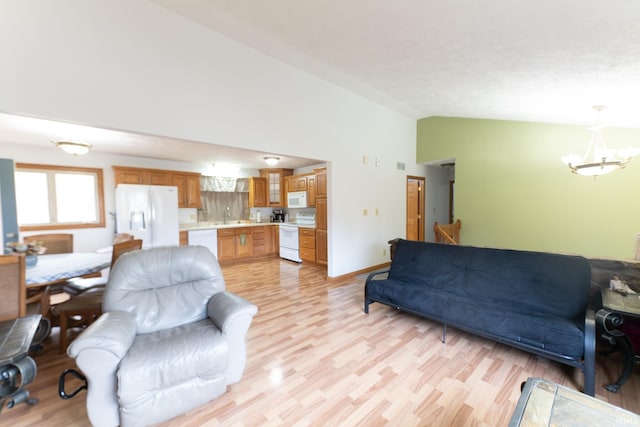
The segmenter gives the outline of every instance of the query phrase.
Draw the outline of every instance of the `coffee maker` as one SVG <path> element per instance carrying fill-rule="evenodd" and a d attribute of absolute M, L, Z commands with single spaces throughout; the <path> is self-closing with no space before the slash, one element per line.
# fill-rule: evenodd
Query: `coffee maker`
<path fill-rule="evenodd" d="M 271 217 L 271 221 L 275 223 L 284 223 L 285 215 L 283 210 L 281 209 L 273 209 Z"/>

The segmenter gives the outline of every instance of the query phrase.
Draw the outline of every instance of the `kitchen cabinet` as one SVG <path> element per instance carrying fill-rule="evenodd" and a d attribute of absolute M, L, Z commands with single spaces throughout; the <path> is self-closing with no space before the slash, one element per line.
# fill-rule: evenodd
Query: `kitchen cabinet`
<path fill-rule="evenodd" d="M 273 168 L 259 169 L 261 177 L 266 178 L 267 188 L 267 195 L 266 199 L 268 207 L 272 207 L 277 208 L 282 207 L 286 207 L 285 177 L 293 174 L 293 169 Z"/>
<path fill-rule="evenodd" d="M 316 208 L 316 262 L 325 265 L 328 263 L 328 244 L 327 207 L 327 181 L 326 168 L 319 168 L 315 170 L 314 168 L 316 185 L 316 200 L 315 204 Z"/>
<path fill-rule="evenodd" d="M 307 205 L 310 207 L 316 206 L 317 191 L 316 182 L 316 175 L 308 175 L 307 178 Z"/>
<path fill-rule="evenodd" d="M 299 251 L 300 257 L 303 261 L 316 262 L 316 230 L 309 228 L 299 228 Z"/>
<path fill-rule="evenodd" d="M 327 230 L 316 230 L 316 263 L 326 265 L 328 260 L 327 241 Z"/>
<path fill-rule="evenodd" d="M 200 173 L 195 173 L 165 170 L 140 168 L 117 166 L 113 166 L 115 182 L 115 185 L 124 184 L 159 185 L 174 186 L 178 187 L 178 202 L 180 208 L 201 208 L 200 189 Z"/>
<path fill-rule="evenodd" d="M 250 177 L 249 180 L 249 207 L 267 207 L 267 178 L 261 177 Z"/>
<path fill-rule="evenodd" d="M 178 195 L 179 207 L 184 208 L 201 208 L 200 187 L 200 178 L 199 174 L 171 174 L 171 185 L 178 187 Z"/>
<path fill-rule="evenodd" d="M 179 234 L 179 245 L 181 246 L 185 246 L 189 244 L 188 239 L 188 232 L 186 231 L 180 231 Z"/>
<path fill-rule="evenodd" d="M 307 194 L 307 206 L 311 207 L 315 206 L 316 196 L 316 178 L 315 174 L 302 174 L 300 175 L 293 175 L 285 178 L 285 193 L 300 191 L 305 191 Z"/>
<path fill-rule="evenodd" d="M 253 227 L 253 256 L 269 256 L 278 254 L 279 246 L 277 245 L 278 225 L 267 225 L 265 226 L 257 226 Z"/>
<path fill-rule="evenodd" d="M 236 227 L 232 228 L 222 228 L 218 229 L 218 259 L 220 262 L 236 260 L 246 258 L 253 255 L 253 246 L 252 227 Z"/>
<path fill-rule="evenodd" d="M 327 181 L 326 168 L 318 168 L 314 170 L 316 178 L 316 198 L 327 198 Z"/>

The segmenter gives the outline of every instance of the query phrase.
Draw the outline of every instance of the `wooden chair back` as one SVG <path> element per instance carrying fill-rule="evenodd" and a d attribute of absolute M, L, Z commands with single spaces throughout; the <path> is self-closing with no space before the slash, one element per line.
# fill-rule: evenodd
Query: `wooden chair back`
<path fill-rule="evenodd" d="M 0 255 L 0 321 L 15 319 L 26 315 L 26 304 L 25 267 L 25 259 L 23 255 Z"/>
<path fill-rule="evenodd" d="M 117 233 L 114 239 L 113 244 L 115 244 L 126 241 L 133 240 L 134 240 L 135 236 L 131 234 L 125 233 Z"/>
<path fill-rule="evenodd" d="M 112 268 L 118 258 L 125 253 L 135 250 L 140 250 L 142 247 L 142 239 L 135 239 L 133 240 L 128 240 L 117 243 L 113 245 L 112 257 L 111 264 Z"/>
<path fill-rule="evenodd" d="M 74 235 L 70 233 L 46 233 L 48 234 L 43 234 L 27 236 L 23 239 L 25 243 L 36 241 L 41 241 L 43 246 L 46 248 L 46 254 L 50 254 L 73 253 L 73 245 Z"/>

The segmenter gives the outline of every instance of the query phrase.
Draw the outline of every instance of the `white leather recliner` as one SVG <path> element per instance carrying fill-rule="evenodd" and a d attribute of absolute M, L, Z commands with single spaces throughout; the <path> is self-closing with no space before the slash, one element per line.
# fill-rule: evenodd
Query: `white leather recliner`
<path fill-rule="evenodd" d="M 80 335 L 66 350 L 86 376 L 88 385 L 87 410 L 90 421 L 95 426 L 143 426 L 166 420 L 209 402 L 225 392 L 228 385 L 240 381 L 246 362 L 245 335 L 258 308 L 241 297 L 225 291 L 225 284 L 218 262 L 208 249 L 198 246 L 156 248 L 125 254 L 114 265 L 104 294 L 103 315 Z"/>

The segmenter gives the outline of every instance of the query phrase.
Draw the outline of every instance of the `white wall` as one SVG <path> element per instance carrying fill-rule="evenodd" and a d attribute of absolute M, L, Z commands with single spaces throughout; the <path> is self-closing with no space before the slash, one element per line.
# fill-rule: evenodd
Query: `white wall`
<path fill-rule="evenodd" d="M 329 276 L 338 276 L 389 260 L 382 252 L 388 239 L 405 234 L 405 175 L 424 175 L 424 169 L 415 164 L 416 121 L 246 47 L 144 0 L 57 0 L 1 0 L 0 8 L 0 111 L 61 120 L 120 130 L 146 133 L 326 160 L 328 165 Z M 396 161 L 408 165 L 405 171 L 395 170 Z M 362 163 L 363 154 L 370 158 L 368 166 Z M 381 166 L 375 166 L 375 158 L 381 159 Z M 363 209 L 368 209 L 370 215 L 362 216 Z M 377 207 L 381 215 L 374 216 Z"/>
<path fill-rule="evenodd" d="M 426 219 L 425 228 L 425 241 L 432 242 L 435 240 L 433 228 L 434 223 L 445 224 L 449 223 L 449 182 L 451 178 L 449 169 L 437 165 L 435 166 L 427 166 L 425 198 L 426 205 L 425 214 Z"/>

